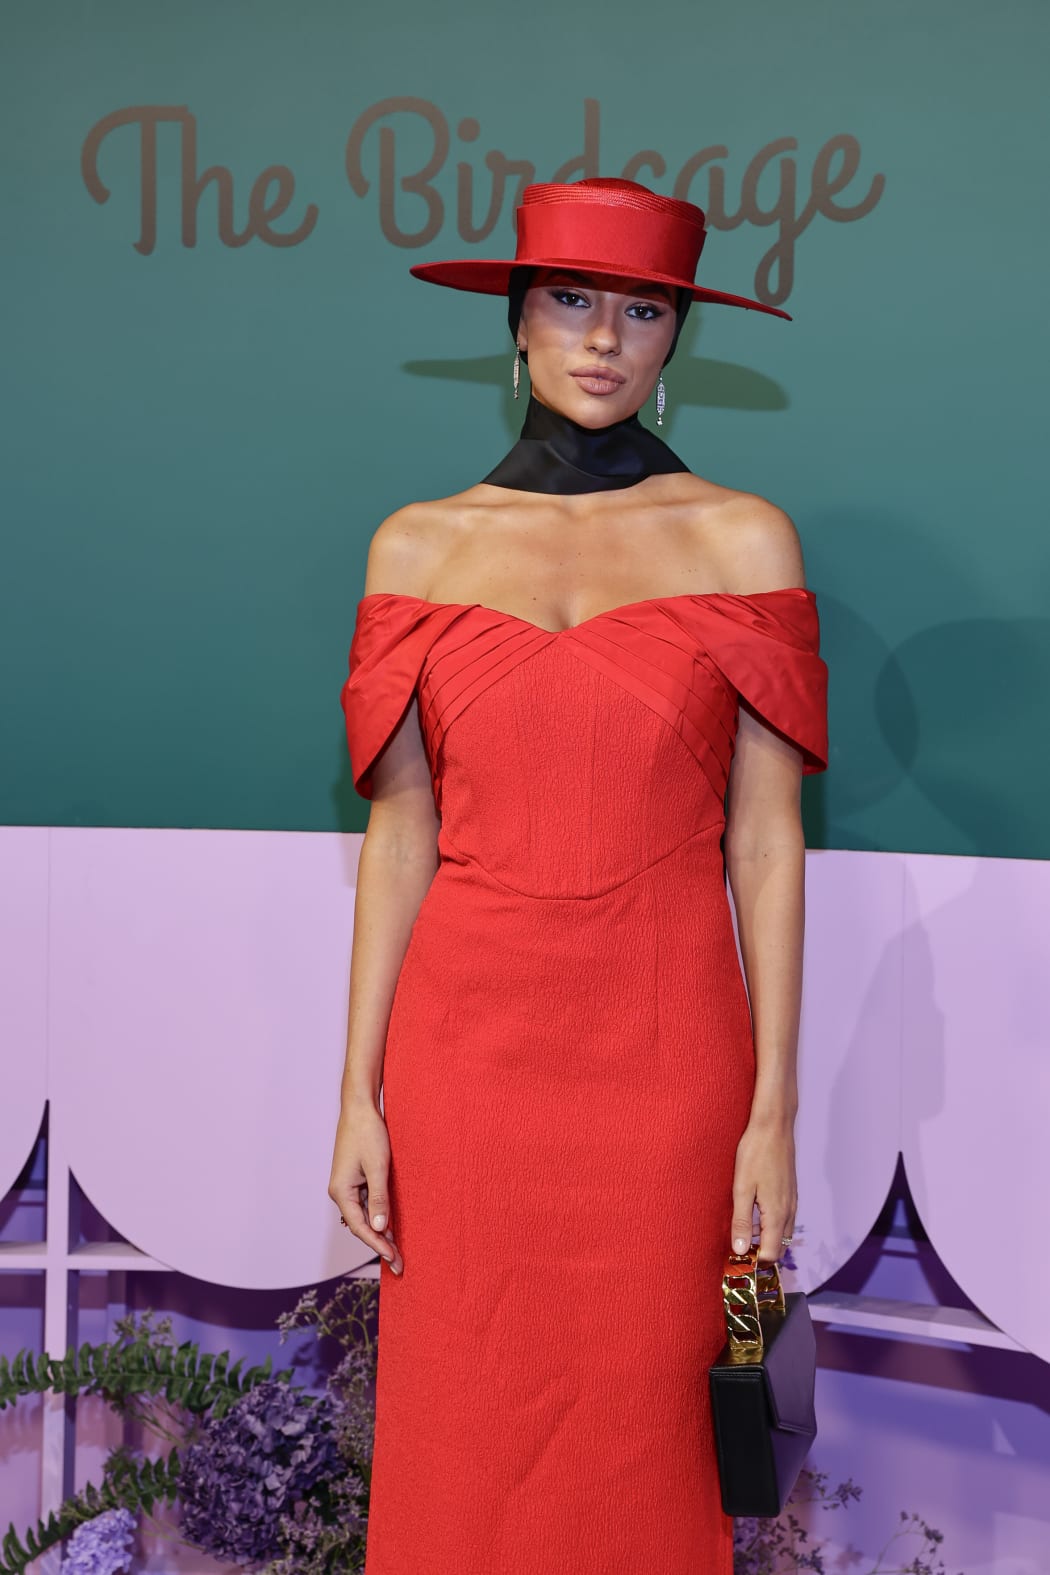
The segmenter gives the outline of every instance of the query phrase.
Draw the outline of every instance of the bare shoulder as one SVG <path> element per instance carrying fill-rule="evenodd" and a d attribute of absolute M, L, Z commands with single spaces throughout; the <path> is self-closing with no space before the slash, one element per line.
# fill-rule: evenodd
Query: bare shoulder
<path fill-rule="evenodd" d="M 800 538 L 793 520 L 782 508 L 760 495 L 727 488 L 716 488 L 717 496 L 708 496 L 705 507 L 705 538 L 716 553 L 727 590 L 741 594 L 805 586 L 805 572 Z"/>
<path fill-rule="evenodd" d="M 447 554 L 449 538 L 462 511 L 462 500 L 458 497 L 412 501 L 387 516 L 374 531 L 368 549 L 364 594 L 386 593 L 424 596 L 436 568 Z"/>

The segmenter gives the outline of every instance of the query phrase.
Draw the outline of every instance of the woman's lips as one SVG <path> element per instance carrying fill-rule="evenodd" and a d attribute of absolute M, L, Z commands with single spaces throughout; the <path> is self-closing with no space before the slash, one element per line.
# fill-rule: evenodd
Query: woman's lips
<path fill-rule="evenodd" d="M 571 374 L 580 386 L 587 392 L 598 395 L 605 395 L 615 393 L 622 385 L 622 380 L 593 375 Z"/>

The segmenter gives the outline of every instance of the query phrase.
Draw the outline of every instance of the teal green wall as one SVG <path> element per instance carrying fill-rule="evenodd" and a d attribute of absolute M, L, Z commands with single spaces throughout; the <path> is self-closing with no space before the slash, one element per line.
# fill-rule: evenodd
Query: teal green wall
<path fill-rule="evenodd" d="M 403 501 L 452 492 L 480 478 L 514 439 L 510 341 L 500 300 L 426 286 L 406 271 L 423 258 L 513 252 L 511 193 L 482 241 L 457 233 L 456 163 L 472 170 L 479 227 L 492 193 L 485 153 L 529 161 L 542 180 L 583 154 L 587 112 L 596 174 L 619 174 L 639 150 L 655 150 L 667 167 L 638 177 L 700 203 L 713 226 L 700 268 L 702 283 L 783 303 L 794 322 L 717 306 L 696 307 L 668 376 L 669 442 L 702 475 L 773 499 L 797 521 L 820 606 L 831 681 L 832 770 L 805 785 L 812 845 L 1046 858 L 1048 568 L 1045 489 L 1047 6 L 1034 0 L 703 5 L 627 3 L 428 6 L 185 0 L 179 5 L 7 1 L 1 51 L 3 346 L 0 820 L 8 823 L 360 830 L 367 816 L 350 783 L 339 697 L 370 532 Z M 271 164 L 293 171 L 296 190 L 271 230 L 306 234 L 296 245 L 222 243 L 214 184 L 201 199 L 194 247 L 179 233 L 179 125 L 158 127 L 156 245 L 140 250 L 139 133 L 128 125 L 102 138 L 96 170 L 110 200 L 94 201 L 80 169 L 84 140 L 103 117 L 137 106 L 184 106 L 196 120 L 199 164 L 232 172 L 235 230 L 244 231 L 252 181 Z M 379 190 L 381 124 L 400 178 L 416 175 L 434 149 L 434 123 L 446 125 L 450 145 L 432 178 L 431 239 L 407 245 L 429 218 L 423 195 Z M 370 109 L 400 97 L 430 106 L 388 115 L 362 134 Z M 687 190 L 675 181 L 693 153 L 720 149 Z M 345 152 L 355 126 L 361 150 L 353 189 Z M 814 202 L 814 170 L 823 163 L 833 192 Z M 743 181 L 763 164 L 738 224 Z"/>

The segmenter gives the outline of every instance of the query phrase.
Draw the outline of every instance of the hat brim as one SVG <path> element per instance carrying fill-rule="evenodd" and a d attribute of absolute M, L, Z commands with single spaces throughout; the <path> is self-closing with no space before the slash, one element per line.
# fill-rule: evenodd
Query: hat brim
<path fill-rule="evenodd" d="M 563 268 L 609 278 L 627 278 L 623 271 L 581 259 L 540 259 L 518 258 L 511 260 L 461 259 L 412 265 L 409 270 L 413 276 L 438 285 L 476 293 L 508 295 L 512 270 L 521 267 Z M 689 293 L 694 301 L 705 301 L 754 310 L 793 321 L 790 313 L 751 298 L 698 286 L 694 282 L 657 272 L 646 272 L 643 277 L 654 282 L 667 284 Z"/>

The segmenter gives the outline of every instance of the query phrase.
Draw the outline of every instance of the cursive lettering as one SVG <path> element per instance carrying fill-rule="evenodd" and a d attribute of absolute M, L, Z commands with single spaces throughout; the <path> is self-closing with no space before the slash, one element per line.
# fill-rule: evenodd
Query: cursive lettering
<path fill-rule="evenodd" d="M 319 209 L 310 203 L 297 230 L 278 233 L 271 228 L 272 221 L 285 213 L 294 196 L 295 178 L 289 167 L 271 164 L 256 178 L 249 195 L 247 225 L 239 232 L 234 224 L 234 186 L 231 170 L 216 164 L 197 175 L 197 122 L 186 106 L 135 106 L 108 114 L 91 127 L 81 151 L 81 171 L 85 186 L 95 201 L 103 205 L 112 195 L 98 173 L 98 156 L 104 140 L 120 126 L 138 125 L 140 149 L 140 235 L 133 245 L 143 256 L 152 253 L 156 245 L 158 200 L 157 126 L 168 121 L 180 126 L 181 237 L 184 247 L 196 247 L 198 208 L 205 189 L 213 183 L 217 191 L 217 221 L 220 240 L 227 247 L 238 248 L 257 237 L 269 245 L 280 247 L 296 245 L 306 239 L 316 226 Z M 276 182 L 277 192 L 267 201 L 268 188 Z"/>
<path fill-rule="evenodd" d="M 346 178 L 355 197 L 373 200 L 379 229 L 391 246 L 415 249 L 436 241 L 449 220 L 441 180 L 454 154 L 454 225 L 458 238 L 471 246 L 487 239 L 509 212 L 513 221 L 525 187 L 539 179 L 534 161 L 480 145 L 481 125 L 472 115 L 459 119 L 454 133 L 440 108 L 426 99 L 405 95 L 386 97 L 364 110 L 351 126 L 344 152 Z M 779 137 L 756 151 L 742 170 L 737 201 L 729 199 L 728 147 L 714 143 L 688 155 L 669 179 L 672 195 L 704 209 L 708 230 L 733 230 L 744 223 L 773 230 L 773 241 L 757 264 L 753 294 L 765 304 L 783 305 L 793 289 L 797 240 L 818 216 L 836 223 L 855 222 L 873 211 L 885 189 L 885 175 L 876 174 L 851 204 L 841 200 L 860 174 L 861 148 L 857 138 L 843 132 L 828 139 L 816 153 L 808 179 L 801 172 L 796 138 Z M 138 106 L 115 111 L 99 120 L 86 136 L 81 153 L 82 179 L 95 202 L 105 203 L 111 194 L 98 173 L 99 155 L 106 138 L 121 126 L 138 129 L 140 165 L 140 233 L 133 246 L 145 256 L 156 248 L 158 213 L 158 126 L 168 121 L 179 126 L 181 244 L 196 247 L 201 198 L 210 187 L 215 187 L 217 234 L 222 245 L 236 250 L 254 240 L 285 249 L 302 243 L 315 231 L 320 210 L 309 203 L 295 229 L 274 228 L 292 207 L 297 183 L 291 169 L 278 163 L 267 166 L 251 185 L 244 228 L 236 226 L 234 176 L 220 163 L 197 173 L 197 121 L 185 106 Z M 602 168 L 600 102 L 588 97 L 583 102 L 583 148 L 552 171 L 552 183 L 596 176 Z M 620 173 L 629 180 L 664 181 L 670 176 L 667 158 L 656 149 L 643 148 L 626 159 Z"/>

